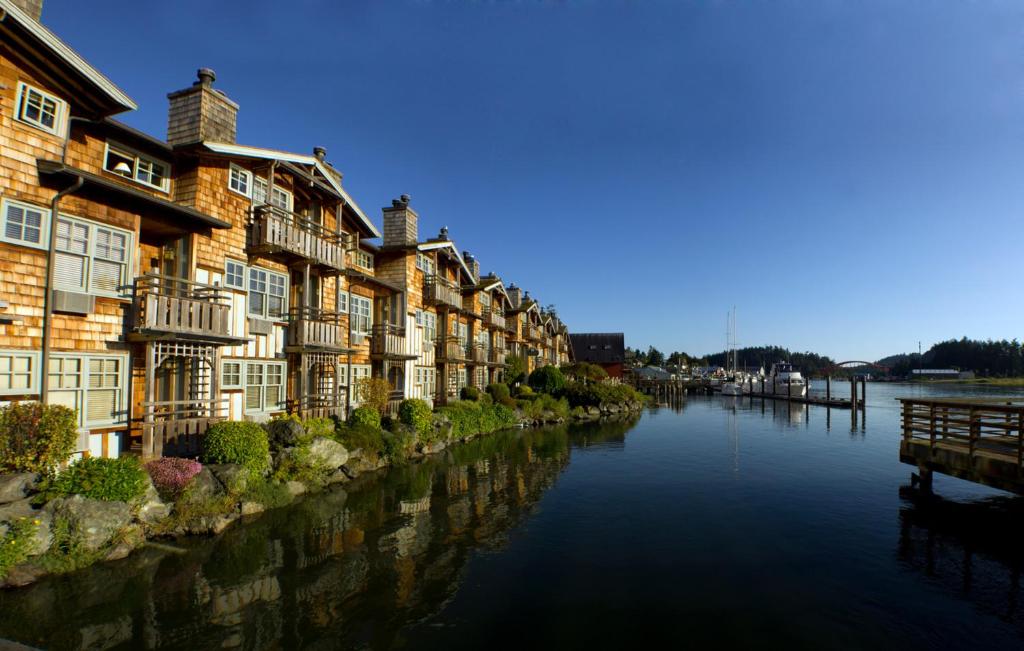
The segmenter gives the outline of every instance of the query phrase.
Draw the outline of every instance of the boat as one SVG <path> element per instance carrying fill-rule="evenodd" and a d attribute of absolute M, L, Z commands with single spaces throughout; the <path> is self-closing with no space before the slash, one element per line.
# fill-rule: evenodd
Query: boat
<path fill-rule="evenodd" d="M 807 393 L 807 382 L 792 364 L 785 362 L 778 362 L 773 364 L 768 374 L 763 380 L 763 393 L 803 398 Z"/>
<path fill-rule="evenodd" d="M 721 395 L 726 396 L 740 396 L 744 395 L 744 387 L 739 383 L 735 381 L 723 383 L 721 389 Z"/>

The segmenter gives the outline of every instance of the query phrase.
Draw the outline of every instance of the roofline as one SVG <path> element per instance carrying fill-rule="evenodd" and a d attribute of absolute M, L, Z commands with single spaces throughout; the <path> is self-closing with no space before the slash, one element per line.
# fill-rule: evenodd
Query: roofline
<path fill-rule="evenodd" d="M 93 84 L 124 111 L 138 109 L 137 104 L 125 93 L 104 75 L 90 65 L 77 53 L 52 32 L 27 14 L 10 0 L 0 0 L 0 8 L 6 13 L 5 17 L 11 17 L 24 29 L 52 50 L 55 56 L 79 72 L 84 77 Z"/>
<path fill-rule="evenodd" d="M 245 157 L 284 161 L 292 163 L 310 165 L 319 170 L 331 187 L 355 213 L 371 236 L 378 238 L 383 235 L 357 204 L 328 170 L 323 163 L 313 156 L 236 144 L 207 141 L 200 143 L 206 148 L 214 152 Z"/>
<path fill-rule="evenodd" d="M 447 240 L 436 240 L 417 244 L 416 246 L 419 251 L 435 250 L 443 248 L 451 248 L 460 264 L 462 268 L 470 278 L 476 280 L 472 272 L 468 267 L 458 250 L 453 241 Z"/>

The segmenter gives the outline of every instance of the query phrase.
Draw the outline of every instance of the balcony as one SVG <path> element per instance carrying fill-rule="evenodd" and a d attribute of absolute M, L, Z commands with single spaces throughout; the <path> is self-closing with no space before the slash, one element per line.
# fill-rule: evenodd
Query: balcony
<path fill-rule="evenodd" d="M 328 231 L 319 224 L 308 219 L 301 215 L 284 210 L 275 206 L 262 205 L 254 207 L 249 247 L 253 254 L 282 257 L 286 263 L 296 261 L 308 262 L 328 271 L 336 272 L 345 270 L 345 253 L 344 240 L 341 235 Z"/>
<path fill-rule="evenodd" d="M 506 349 L 494 347 L 490 349 L 488 356 L 487 362 L 492 365 L 504 366 L 506 363 Z"/>
<path fill-rule="evenodd" d="M 298 399 L 291 399 L 286 401 L 286 408 L 289 414 L 294 414 L 304 419 L 309 418 L 329 418 L 335 416 L 339 418 L 344 418 L 345 404 L 345 388 L 341 387 L 338 394 L 330 393 L 320 393 L 308 394 Z"/>
<path fill-rule="evenodd" d="M 407 342 L 405 328 L 394 324 L 375 324 L 372 328 L 372 335 L 370 353 L 372 358 L 381 359 L 415 359 L 416 355 L 411 353 Z"/>
<path fill-rule="evenodd" d="M 504 315 L 499 310 L 492 308 L 484 308 L 482 316 L 485 324 L 494 328 L 501 329 L 506 329 L 506 323 Z"/>
<path fill-rule="evenodd" d="M 474 343 L 467 346 L 468 358 L 468 362 L 475 364 L 482 364 L 486 363 L 488 356 L 488 350 L 482 345 L 478 343 Z"/>
<path fill-rule="evenodd" d="M 226 344 L 241 343 L 244 339 L 230 335 L 231 309 L 227 292 L 222 288 L 173 277 L 152 273 L 136 278 L 134 286 L 134 326 L 133 339 L 182 339 L 215 344 Z"/>
<path fill-rule="evenodd" d="M 465 343 L 457 337 L 449 336 L 445 337 L 443 336 L 438 338 L 435 350 L 435 354 L 438 361 L 447 362 L 464 362 L 468 359 L 467 350 Z"/>
<path fill-rule="evenodd" d="M 540 328 L 537 326 L 531 324 L 523 325 L 522 335 L 524 339 L 536 342 L 540 341 L 541 337 Z"/>
<path fill-rule="evenodd" d="M 326 351 L 341 351 L 345 350 L 343 330 L 340 323 L 340 315 L 336 313 L 329 313 L 313 308 L 299 308 L 289 311 L 288 320 L 286 347 L 289 351 L 294 352 L 321 350 Z"/>
<path fill-rule="evenodd" d="M 425 277 L 423 291 L 423 298 L 424 304 L 431 305 L 444 306 L 461 310 L 463 306 L 461 292 L 459 288 L 453 283 L 435 275 L 429 275 Z"/>

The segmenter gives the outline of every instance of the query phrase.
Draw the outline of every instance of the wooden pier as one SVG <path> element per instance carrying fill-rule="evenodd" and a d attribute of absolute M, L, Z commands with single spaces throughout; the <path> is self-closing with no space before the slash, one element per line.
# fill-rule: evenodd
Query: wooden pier
<path fill-rule="evenodd" d="M 805 396 L 789 395 L 779 392 L 765 381 L 757 383 L 749 379 L 744 394 L 735 398 L 747 398 L 768 399 L 843 409 L 864 409 L 866 404 L 866 379 L 862 377 L 850 377 L 850 398 L 846 399 L 834 395 L 832 377 L 827 377 L 825 396 L 811 394 L 809 386 Z M 652 396 L 660 401 L 671 402 L 691 394 L 712 394 L 721 392 L 721 385 L 713 385 L 708 380 L 640 379 L 635 382 L 635 387 L 642 393 Z"/>
<path fill-rule="evenodd" d="M 902 438 L 900 446 L 900 461 L 918 467 L 918 473 L 912 476 L 912 485 L 920 485 L 923 490 L 930 491 L 933 471 L 1024 495 L 1024 399 L 1008 399 L 904 398 L 900 400 L 902 407 Z"/>

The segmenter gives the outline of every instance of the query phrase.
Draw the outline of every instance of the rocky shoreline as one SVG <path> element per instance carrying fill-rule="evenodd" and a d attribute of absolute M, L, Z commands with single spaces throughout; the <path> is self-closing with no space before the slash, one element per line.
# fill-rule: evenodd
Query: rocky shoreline
<path fill-rule="evenodd" d="M 78 570 L 94 563 L 125 558 L 141 546 L 186 536 L 217 535 L 242 518 L 256 517 L 269 508 L 283 508 L 302 495 L 349 482 L 393 465 L 392 461 L 382 455 L 347 449 L 341 444 L 326 437 L 315 437 L 303 449 L 303 463 L 320 470 L 315 481 L 290 480 L 282 483 L 283 503 L 271 506 L 247 496 L 248 480 L 242 467 L 234 464 L 206 464 L 189 482 L 189 502 L 164 500 L 148 477 L 145 493 L 133 502 L 105 501 L 74 495 L 59 497 L 40 505 L 41 478 L 33 473 L 0 474 L 0 542 L 17 526 L 24 534 L 18 541 L 27 559 L 11 566 L 0 580 L 0 587 L 14 588 L 28 585 L 47 575 Z M 573 421 L 582 422 L 626 416 L 641 411 L 644 404 L 636 401 L 575 409 L 567 419 L 549 411 L 536 418 L 519 417 L 519 427 L 535 427 Z M 450 446 L 486 435 L 478 432 L 452 440 L 419 443 L 394 463 L 406 463 L 442 452 Z M 298 448 L 281 441 L 272 457 L 274 469 L 298 456 Z M 294 442 L 302 437 L 302 432 L 291 430 L 289 438 Z"/>

